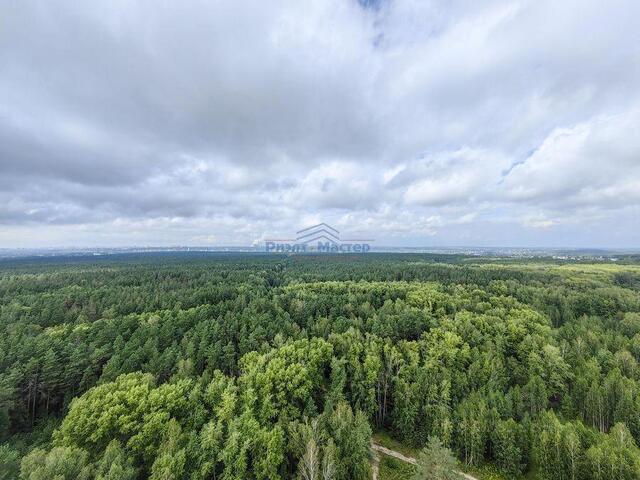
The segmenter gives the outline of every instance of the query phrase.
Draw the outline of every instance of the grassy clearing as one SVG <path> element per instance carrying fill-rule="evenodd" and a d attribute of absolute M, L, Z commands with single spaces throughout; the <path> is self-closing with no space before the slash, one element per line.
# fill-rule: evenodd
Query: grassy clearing
<path fill-rule="evenodd" d="M 402 453 L 403 455 L 412 457 L 416 458 L 419 453 L 420 449 L 411 447 L 392 437 L 388 432 L 382 431 L 377 431 L 373 436 L 373 440 L 380 445 L 395 451 Z"/>
<path fill-rule="evenodd" d="M 461 470 L 475 477 L 479 480 L 514 480 L 513 477 L 506 475 L 498 470 L 494 465 L 489 464 L 485 464 L 477 467 L 467 467 L 461 468 Z"/>
<path fill-rule="evenodd" d="M 415 471 L 415 467 L 395 458 L 382 454 L 380 454 L 379 473 L 379 480 L 406 480 L 411 478 Z"/>
<path fill-rule="evenodd" d="M 391 480 L 410 479 L 416 468 L 395 458 L 380 454 L 379 476 L 379 480 Z M 373 440 L 380 445 L 408 456 L 415 458 L 419 455 L 420 449 L 409 446 L 394 438 L 388 432 L 382 431 L 378 431 L 373 436 Z M 477 467 L 467 467 L 460 465 L 459 470 L 474 476 L 479 480 L 513 480 L 508 476 L 500 472 L 494 465 L 489 464 L 485 464 Z M 526 478 L 536 478 L 527 476 Z"/>

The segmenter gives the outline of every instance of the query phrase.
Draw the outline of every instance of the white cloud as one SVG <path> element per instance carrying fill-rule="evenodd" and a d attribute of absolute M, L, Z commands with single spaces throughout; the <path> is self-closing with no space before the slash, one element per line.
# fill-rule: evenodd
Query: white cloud
<path fill-rule="evenodd" d="M 640 3 L 630 0 L 606 4 L 597 0 L 386 1 L 374 9 L 361 7 L 357 1 L 195 2 L 110 1 L 45 3 L 26 0 L 0 4 L 0 16 L 10 19 L 0 33 L 0 245 L 174 243 L 248 243 L 270 232 L 290 232 L 309 222 L 324 220 L 389 242 L 488 243 L 638 244 L 640 187 Z M 597 236 L 606 225 L 609 236 Z"/>
<path fill-rule="evenodd" d="M 463 149 L 455 152 L 442 152 L 435 156 L 428 156 L 412 164 L 406 171 L 402 173 L 406 180 L 412 179 L 404 195 L 405 202 L 409 204 L 436 205 L 435 206 L 451 204 L 470 203 L 486 198 L 497 185 L 502 171 L 510 165 L 508 159 L 492 152 L 480 150 Z"/>
<path fill-rule="evenodd" d="M 504 181 L 508 197 L 515 200 L 551 204 L 557 208 L 566 206 L 577 207 L 587 205 L 597 205 L 605 207 L 619 207 L 640 201 L 640 138 L 637 133 L 640 126 L 640 108 L 634 108 L 621 114 L 596 116 L 576 125 L 554 129 L 537 150 L 522 163 L 514 167 Z"/>

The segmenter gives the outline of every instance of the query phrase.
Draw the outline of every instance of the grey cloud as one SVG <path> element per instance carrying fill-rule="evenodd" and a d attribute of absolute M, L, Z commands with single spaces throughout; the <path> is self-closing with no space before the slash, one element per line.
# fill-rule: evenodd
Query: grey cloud
<path fill-rule="evenodd" d="M 132 242 L 187 243 L 200 239 L 248 244 L 266 231 L 282 231 L 314 219 L 335 222 L 363 232 L 377 232 L 394 241 L 457 243 L 477 231 L 481 242 L 503 234 L 513 242 L 601 241 L 587 226 L 605 225 L 610 217 L 628 223 L 637 219 L 640 185 L 638 130 L 640 126 L 640 5 L 631 0 L 606 5 L 598 1 L 395 1 L 247 2 L 86 2 L 25 0 L 0 4 L 0 15 L 7 20 L 0 31 L 0 222 L 0 245 L 14 245 L 26 236 L 44 243 L 125 243 L 130 230 Z M 621 226 L 615 242 L 633 242 L 637 237 Z"/>

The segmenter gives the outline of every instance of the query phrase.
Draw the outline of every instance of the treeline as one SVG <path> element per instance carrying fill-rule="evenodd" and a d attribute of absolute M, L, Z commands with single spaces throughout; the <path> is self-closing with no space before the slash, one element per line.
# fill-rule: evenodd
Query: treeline
<path fill-rule="evenodd" d="M 436 436 L 467 466 L 493 462 L 511 478 L 533 469 L 541 479 L 640 478 L 640 369 L 640 299 L 637 266 L 468 263 L 463 256 L 443 265 L 433 256 L 289 257 L 235 256 L 155 262 L 149 261 L 6 266 L 0 273 L 0 422 L 0 470 L 10 472 L 6 478 L 172 478 L 275 479 L 280 478 L 367 479 L 370 474 L 369 444 L 372 430 L 384 428 L 403 441 L 420 448 Z"/>

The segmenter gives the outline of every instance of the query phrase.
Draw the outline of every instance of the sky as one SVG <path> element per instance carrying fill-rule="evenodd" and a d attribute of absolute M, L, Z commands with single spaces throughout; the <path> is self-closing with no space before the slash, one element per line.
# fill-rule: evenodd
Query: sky
<path fill-rule="evenodd" d="M 94 0 L 0 1 L 0 247 L 227 245 L 257 245 L 266 238 L 287 237 L 306 226 L 325 221 L 350 237 L 374 238 L 377 245 L 434 246 L 640 247 L 640 3 L 636 0 L 525 0 L 507 1 L 353 0 L 275 1 L 215 0 Z"/>

